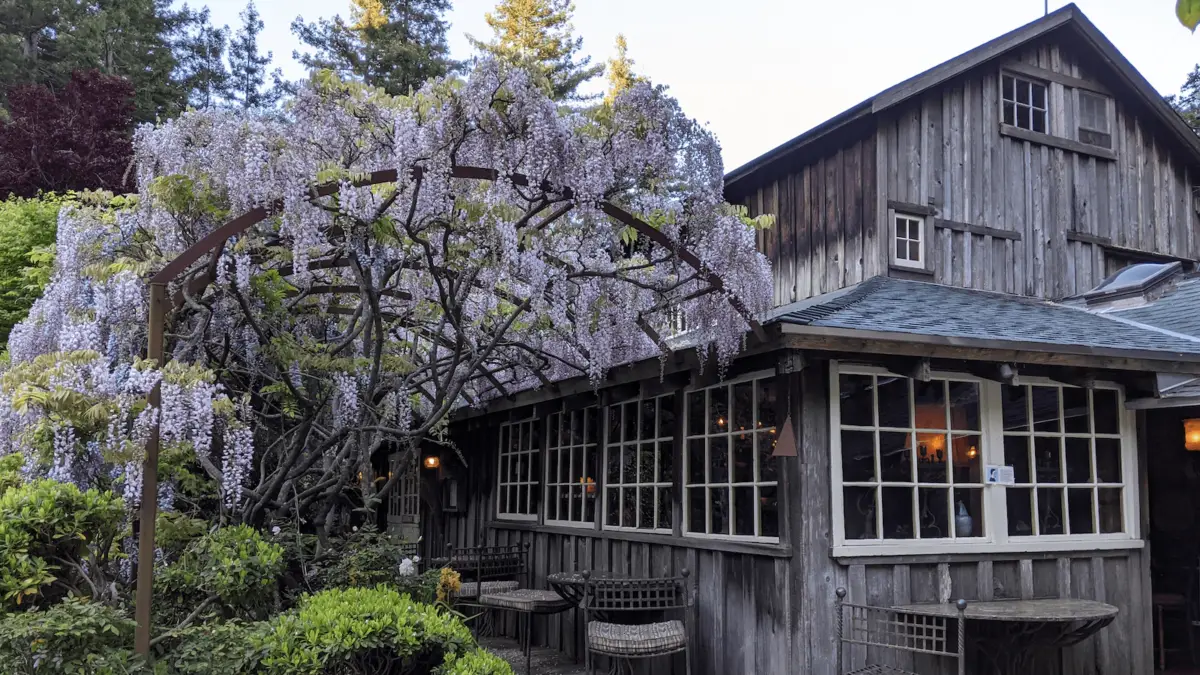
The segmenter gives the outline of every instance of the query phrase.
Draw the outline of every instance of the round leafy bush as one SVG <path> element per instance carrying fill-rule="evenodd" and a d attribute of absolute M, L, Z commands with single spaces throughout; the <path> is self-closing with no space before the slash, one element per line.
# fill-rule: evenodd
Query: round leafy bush
<path fill-rule="evenodd" d="M 381 586 L 374 588 L 353 588 L 328 590 L 302 599 L 297 609 L 274 618 L 265 639 L 260 671 L 268 675 L 362 675 L 380 673 L 395 675 L 423 675 L 436 672 L 451 675 L 511 674 L 511 669 L 482 655 L 471 655 L 478 649 L 467 627 L 455 615 L 415 601 L 393 589 Z"/>
<path fill-rule="evenodd" d="M 224 623 L 207 623 L 185 627 L 166 636 L 156 650 L 156 667 L 159 672 L 165 668 L 170 675 L 243 675 L 255 673 L 263 650 L 264 636 L 271 626 L 266 622 L 245 622 L 234 620 Z"/>
<path fill-rule="evenodd" d="M 50 480 L 40 480 L 7 489 L 0 496 L 0 607 L 16 608 L 35 602 L 44 606 L 70 595 L 90 597 L 106 601 L 114 600 L 115 587 L 106 572 L 116 537 L 122 531 L 125 514 L 121 500 L 111 493 L 94 490 L 82 491 L 74 485 Z"/>
<path fill-rule="evenodd" d="M 124 675 L 141 671 L 138 660 L 132 653 L 134 622 L 114 608 L 72 597 L 45 610 L 14 612 L 0 615 L 0 668 L 7 675 Z"/>
<path fill-rule="evenodd" d="M 161 570 L 157 575 L 164 602 L 163 609 L 168 615 L 159 617 L 160 621 L 169 623 L 189 614 L 201 603 L 222 609 L 226 615 L 250 618 L 262 618 L 278 607 L 278 579 L 284 568 L 284 553 L 281 546 L 264 540 L 256 530 L 245 524 L 217 529 L 194 540 L 175 561 Z"/>

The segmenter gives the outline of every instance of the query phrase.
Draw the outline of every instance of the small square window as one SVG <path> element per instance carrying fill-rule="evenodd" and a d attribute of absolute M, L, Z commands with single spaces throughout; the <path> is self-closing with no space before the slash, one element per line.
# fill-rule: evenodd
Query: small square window
<path fill-rule="evenodd" d="M 894 265 L 919 269 L 925 269 L 924 218 L 897 213 L 894 217 Z"/>
<path fill-rule="evenodd" d="M 1048 113 L 1047 91 L 1044 83 L 1004 74 L 1001 78 L 1001 89 L 1002 119 L 1005 124 L 1040 133 L 1048 133 L 1047 119 Z"/>

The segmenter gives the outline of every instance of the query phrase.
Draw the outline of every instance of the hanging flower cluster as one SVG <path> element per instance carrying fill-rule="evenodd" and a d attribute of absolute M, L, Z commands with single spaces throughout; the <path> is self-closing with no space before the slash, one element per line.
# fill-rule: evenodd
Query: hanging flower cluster
<path fill-rule="evenodd" d="M 77 388 L 88 397 L 123 396 L 102 434 L 59 419 L 50 408 L 19 404 L 8 390 L 0 391 L 0 451 L 24 449 L 30 428 L 45 426 L 50 456 L 44 469 L 70 474 L 91 443 L 135 448 L 158 414 L 164 443 L 188 447 L 219 486 L 224 504 L 253 520 L 336 503 L 341 491 L 378 485 L 358 475 L 380 448 L 439 435 L 451 410 L 563 379 L 583 376 L 598 384 L 615 365 L 662 355 L 666 339 L 688 327 L 682 343 L 725 365 L 741 350 L 751 317 L 771 306 L 771 273 L 744 218 L 724 203 L 720 148 L 709 132 L 686 117 L 664 89 L 641 83 L 593 110 L 563 110 L 526 73 L 487 61 L 463 79 L 434 80 L 410 97 L 394 97 L 320 73 L 277 115 L 219 109 L 191 112 L 135 135 L 137 200 L 120 212 L 85 205 L 63 214 L 54 278 L 26 321 L 12 332 L 12 373 L 38 360 L 86 352 L 88 380 Z M 147 301 L 144 279 L 234 217 L 259 208 L 267 215 L 192 265 L 168 289 L 172 310 L 166 352 L 181 370 L 160 372 L 137 360 L 145 352 Z M 139 481 L 135 451 L 105 459 L 128 487 Z M 143 398 L 162 373 L 162 410 L 146 409 Z M 638 231 L 614 212 L 629 213 L 656 232 Z M 318 513 L 328 523 L 334 506 Z"/>

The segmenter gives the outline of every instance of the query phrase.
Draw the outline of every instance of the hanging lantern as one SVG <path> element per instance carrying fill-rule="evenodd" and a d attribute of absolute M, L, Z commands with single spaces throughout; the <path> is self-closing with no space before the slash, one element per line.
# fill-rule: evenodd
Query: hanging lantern
<path fill-rule="evenodd" d="M 423 461 L 423 466 L 427 469 L 436 469 L 440 467 L 440 457 L 436 455 L 431 455 L 425 457 Z"/>
<path fill-rule="evenodd" d="M 1200 419 L 1184 419 L 1185 447 L 1187 451 L 1200 451 Z"/>

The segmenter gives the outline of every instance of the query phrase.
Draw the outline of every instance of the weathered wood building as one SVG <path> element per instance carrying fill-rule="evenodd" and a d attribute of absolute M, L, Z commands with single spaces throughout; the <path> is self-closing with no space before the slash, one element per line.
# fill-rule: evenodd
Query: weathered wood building
<path fill-rule="evenodd" d="M 1102 600 L 1121 608 L 1113 626 L 1038 666 L 1046 673 L 1151 673 L 1152 665 L 1147 414 L 1126 404 L 1159 397 L 1159 373 L 1200 373 L 1200 339 L 1069 303 L 1130 264 L 1180 262 L 1189 270 L 1200 257 L 1194 190 L 1200 176 L 1200 140 L 1073 4 L 883 92 L 727 175 L 727 198 L 779 219 L 760 239 L 775 271 L 777 309 L 723 381 L 700 369 L 691 352 L 619 368 L 598 392 L 586 381 L 520 394 L 459 418 L 453 430 L 467 466 L 446 455 L 436 476 L 426 473 L 422 525 L 428 546 L 529 543 L 537 588 L 553 572 L 592 569 L 647 576 L 690 570 L 697 583 L 692 633 L 693 673 L 835 673 L 834 588 L 846 587 L 851 600 L 884 606 L 966 599 L 1070 597 Z M 535 623 L 535 641 L 581 655 L 580 615 L 570 612 Z M 993 486 L 982 477 L 986 466 L 1013 467 L 1014 484 Z M 884 656 L 856 647 L 846 656 L 853 664 Z M 1122 286 L 1122 298 L 1153 292 L 1152 284 Z"/>

